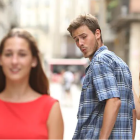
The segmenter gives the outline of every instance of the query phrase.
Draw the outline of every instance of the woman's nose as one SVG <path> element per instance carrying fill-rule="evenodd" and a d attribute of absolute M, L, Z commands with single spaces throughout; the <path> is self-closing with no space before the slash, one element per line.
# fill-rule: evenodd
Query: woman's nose
<path fill-rule="evenodd" d="M 14 56 L 10 59 L 12 59 L 12 63 L 15 64 L 19 63 L 18 62 L 18 56 L 16 55 L 12 55 Z"/>

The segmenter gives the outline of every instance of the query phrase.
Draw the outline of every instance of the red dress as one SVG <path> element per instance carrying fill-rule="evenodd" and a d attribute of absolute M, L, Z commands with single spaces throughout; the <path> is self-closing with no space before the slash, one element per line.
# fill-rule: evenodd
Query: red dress
<path fill-rule="evenodd" d="M 51 109 L 53 105 L 57 100 L 54 99 L 48 95 L 43 95 L 37 99 L 33 101 L 21 103 L 14 103 L 1 100 L 0 101 L 0 139 L 48 139 L 47 122 L 48 117 Z"/>

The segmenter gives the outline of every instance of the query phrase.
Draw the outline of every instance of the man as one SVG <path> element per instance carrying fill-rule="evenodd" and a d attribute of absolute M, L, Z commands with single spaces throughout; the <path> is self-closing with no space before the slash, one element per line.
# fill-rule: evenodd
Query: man
<path fill-rule="evenodd" d="M 128 139 L 132 139 L 133 120 L 132 111 L 134 108 L 134 103 L 132 89 L 132 81 L 131 74 L 128 67 L 125 62 L 108 49 L 103 43 L 100 27 L 96 18 L 89 14 L 85 15 L 81 15 L 74 20 L 69 26 L 67 30 L 69 31 L 74 40 L 75 40 L 76 44 L 83 54 L 85 58 L 90 58 L 90 64 L 86 69 L 86 73 L 82 88 L 80 101 L 78 113 L 78 121 L 77 125 L 73 139 Z"/>

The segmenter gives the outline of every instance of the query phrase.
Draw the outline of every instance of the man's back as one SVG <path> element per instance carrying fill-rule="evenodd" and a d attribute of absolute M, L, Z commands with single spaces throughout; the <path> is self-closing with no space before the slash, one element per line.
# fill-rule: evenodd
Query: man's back
<path fill-rule="evenodd" d="M 85 138 L 99 139 L 100 130 L 102 126 L 104 109 L 106 104 L 106 100 L 112 98 L 116 98 L 114 97 L 120 98 L 121 102 L 121 106 L 113 129 L 109 138 L 110 139 L 132 139 L 132 110 L 134 109 L 134 105 L 132 89 L 132 81 L 131 74 L 127 65 L 118 57 L 113 53 L 109 51 L 108 50 L 106 46 L 103 46 L 97 50 L 92 59 L 89 66 L 86 70 L 86 75 L 84 80 L 82 89 L 80 102 L 78 114 L 78 122 L 74 137 L 73 136 L 74 139 Z"/>

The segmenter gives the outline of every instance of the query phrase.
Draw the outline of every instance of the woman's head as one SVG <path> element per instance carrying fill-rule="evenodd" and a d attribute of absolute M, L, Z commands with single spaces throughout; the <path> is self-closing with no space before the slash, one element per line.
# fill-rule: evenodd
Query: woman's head
<path fill-rule="evenodd" d="M 24 78 L 28 78 L 30 86 L 36 91 L 42 94 L 48 93 L 49 89 L 49 85 L 48 80 L 45 75 L 42 68 L 39 56 L 39 52 L 36 41 L 30 33 L 22 29 L 13 29 L 5 36 L 1 42 L 0 47 L 0 72 L 0 92 L 4 90 L 6 82 L 6 79 L 15 80 L 21 80 Z"/>

